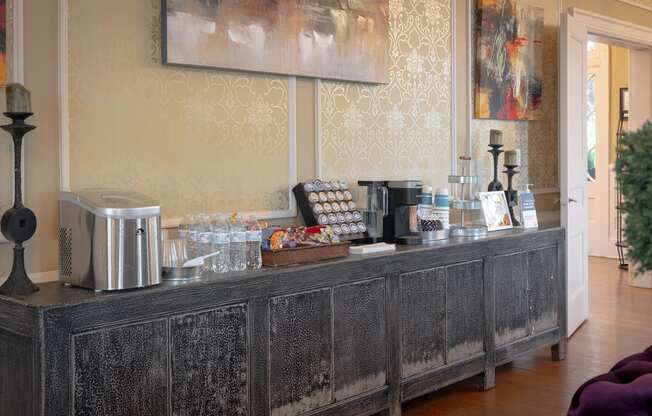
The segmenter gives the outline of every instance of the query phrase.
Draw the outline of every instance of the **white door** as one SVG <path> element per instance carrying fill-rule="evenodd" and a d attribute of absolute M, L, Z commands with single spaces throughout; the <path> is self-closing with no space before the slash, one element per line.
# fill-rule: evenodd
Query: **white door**
<path fill-rule="evenodd" d="M 589 242 L 589 256 L 618 258 L 615 243 L 610 238 L 610 230 L 614 222 L 610 220 L 612 197 L 610 188 L 613 184 L 611 168 L 609 163 L 610 143 L 610 50 L 606 43 L 589 42 L 587 52 L 587 154 L 588 159 L 587 180 L 587 194 Z"/>
<path fill-rule="evenodd" d="M 588 291 L 587 182 L 586 173 L 587 169 L 586 96 L 587 29 L 584 25 L 568 14 L 563 14 L 561 23 L 560 86 L 560 113 L 561 199 L 561 209 L 562 225 L 566 231 L 566 262 L 568 303 L 567 308 L 567 335 L 572 335 L 588 317 Z"/>

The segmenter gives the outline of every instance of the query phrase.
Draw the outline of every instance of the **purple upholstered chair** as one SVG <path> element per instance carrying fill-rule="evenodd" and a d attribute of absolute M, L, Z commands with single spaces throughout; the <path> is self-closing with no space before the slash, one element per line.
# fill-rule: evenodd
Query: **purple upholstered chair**
<path fill-rule="evenodd" d="M 568 416 L 609 416 L 620 415 L 635 416 L 652 415 L 652 346 L 643 352 L 626 358 L 617 363 L 607 374 L 598 376 L 584 383 L 575 394 L 572 400 Z"/>

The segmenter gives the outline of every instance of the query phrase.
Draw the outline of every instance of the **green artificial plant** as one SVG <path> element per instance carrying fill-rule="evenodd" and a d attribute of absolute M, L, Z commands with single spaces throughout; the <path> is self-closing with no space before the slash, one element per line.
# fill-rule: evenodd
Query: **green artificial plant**
<path fill-rule="evenodd" d="M 628 256 L 637 266 L 637 272 L 641 273 L 652 270 L 652 124 L 648 121 L 640 130 L 625 135 L 622 140 L 621 153 L 616 165 L 616 171 L 621 184 L 624 202 L 622 206 L 625 216 L 624 236 L 629 247 Z"/>

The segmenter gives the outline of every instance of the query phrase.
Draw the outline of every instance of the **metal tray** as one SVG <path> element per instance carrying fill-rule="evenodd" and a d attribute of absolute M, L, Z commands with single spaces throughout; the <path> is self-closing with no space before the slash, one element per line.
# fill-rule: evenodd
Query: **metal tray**
<path fill-rule="evenodd" d="M 202 273 L 202 266 L 195 267 L 162 267 L 162 279 L 168 281 L 166 280 L 181 281 L 192 280 L 200 278 Z"/>

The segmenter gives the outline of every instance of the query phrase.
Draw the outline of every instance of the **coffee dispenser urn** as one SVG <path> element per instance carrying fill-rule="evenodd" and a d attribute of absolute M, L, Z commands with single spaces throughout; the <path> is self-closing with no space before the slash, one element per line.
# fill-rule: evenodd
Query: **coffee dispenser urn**
<path fill-rule="evenodd" d="M 383 231 L 383 238 L 385 242 L 410 245 L 419 244 L 422 242 L 418 227 L 417 214 L 417 207 L 418 201 L 417 196 L 421 194 L 423 185 L 421 181 L 387 181 L 388 197 L 388 215 L 384 218 Z"/>

